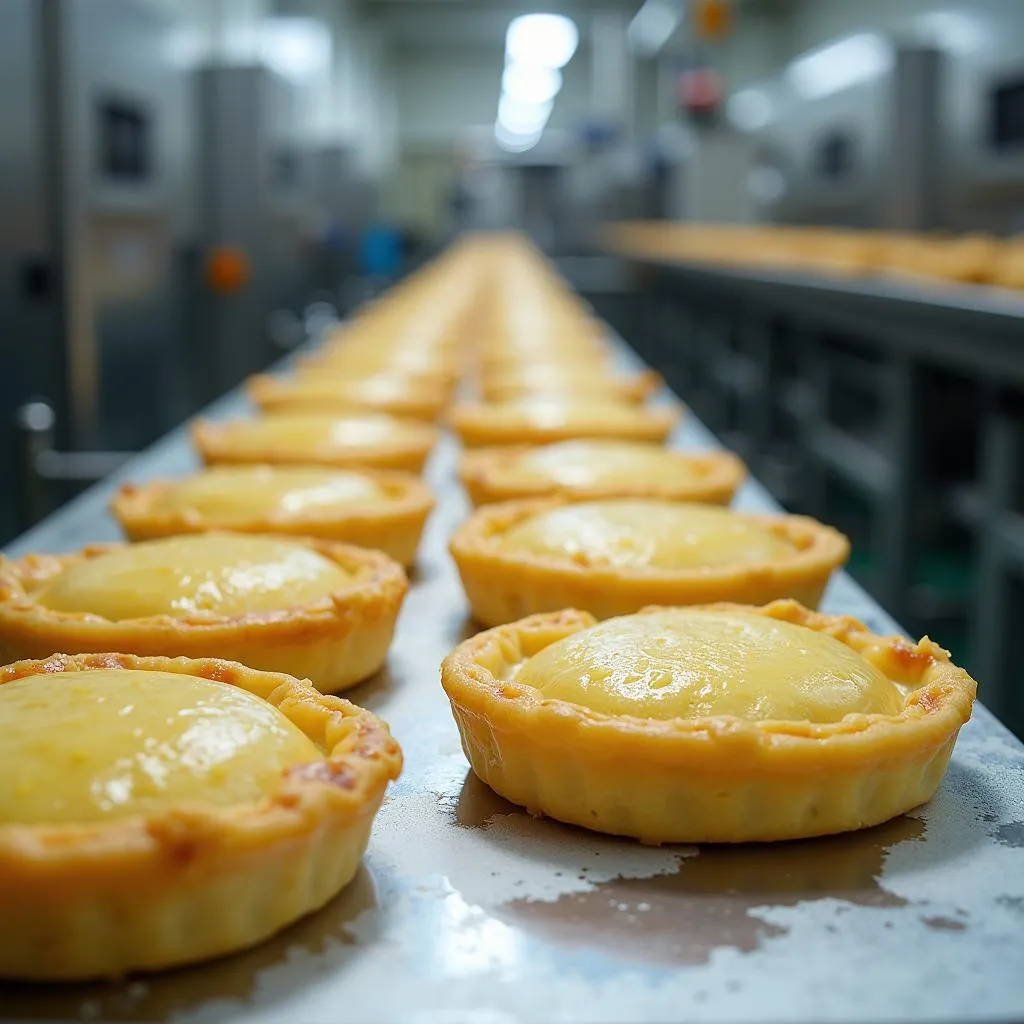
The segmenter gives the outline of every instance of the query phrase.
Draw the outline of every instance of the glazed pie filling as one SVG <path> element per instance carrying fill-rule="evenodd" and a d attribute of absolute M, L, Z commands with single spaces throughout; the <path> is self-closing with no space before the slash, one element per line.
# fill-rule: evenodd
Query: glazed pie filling
<path fill-rule="evenodd" d="M 598 712 L 662 720 L 727 715 L 749 720 L 837 722 L 850 713 L 894 715 L 904 708 L 904 695 L 896 684 L 856 652 L 827 634 L 752 613 L 676 609 L 612 619 L 552 644 L 513 670 L 514 680 L 538 689 L 545 698 L 567 701 Z"/>
<path fill-rule="evenodd" d="M 384 401 L 402 398 L 415 394 L 408 381 L 400 377 L 380 374 L 353 381 L 333 380 L 329 377 L 325 378 L 298 378 L 286 383 L 282 390 L 293 393 L 298 397 L 305 396 L 321 398 L 360 398 L 372 401 Z"/>
<path fill-rule="evenodd" d="M 597 422 L 612 425 L 631 425 L 644 416 L 644 412 L 631 405 L 611 399 L 603 400 L 590 398 L 574 399 L 541 396 L 530 398 L 519 398 L 491 406 L 491 415 L 500 420 L 504 419 L 513 424 L 521 422 L 524 418 L 529 422 L 541 427 L 548 426 L 557 427 L 567 424 Z"/>
<path fill-rule="evenodd" d="M 224 534 L 171 537 L 118 548 L 98 556 L 73 563 L 34 593 L 35 602 L 55 612 L 95 614 L 113 622 L 166 614 L 175 618 L 221 617 L 281 611 L 320 599 L 350 584 L 352 575 L 314 550 L 285 540 Z"/>
<path fill-rule="evenodd" d="M 229 467 L 215 468 L 174 485 L 154 500 L 152 510 L 158 512 L 179 512 L 195 510 L 212 523 L 227 523 L 255 515 L 280 517 L 297 516 L 331 508 L 380 501 L 386 498 L 385 491 L 372 479 L 360 473 L 309 468 Z"/>
<path fill-rule="evenodd" d="M 666 480 L 681 483 L 697 482 L 700 474 L 696 466 L 661 446 L 636 442 L 574 440 L 528 451 L 502 468 L 501 477 L 511 483 L 536 484 L 554 483 L 565 486 L 585 486 L 605 484 L 648 484 L 653 481 Z"/>
<path fill-rule="evenodd" d="M 793 544 L 764 525 L 739 517 L 727 510 L 715 507 L 655 500 L 620 500 L 573 504 L 552 509 L 527 518 L 514 525 L 500 536 L 501 549 L 587 565 L 602 565 L 630 569 L 689 569 L 771 561 L 792 556 L 796 550 Z"/>
<path fill-rule="evenodd" d="M 412 433 L 412 428 L 389 417 L 380 415 L 353 416 L 340 418 L 327 415 L 276 415 L 233 425 L 230 429 L 231 442 L 240 450 L 260 453 L 269 445 L 284 442 L 298 448 L 307 447 L 313 449 L 363 447 L 397 440 Z"/>
<path fill-rule="evenodd" d="M 156 812 L 191 801 L 228 805 L 257 801 L 273 790 L 289 767 L 322 759 L 319 748 L 275 706 L 244 690 L 204 678 L 173 673 L 123 670 L 99 670 L 33 675 L 0 686 L 0 758 L 4 783 L 0 790 L 0 823 L 37 824 L 86 823 Z"/>

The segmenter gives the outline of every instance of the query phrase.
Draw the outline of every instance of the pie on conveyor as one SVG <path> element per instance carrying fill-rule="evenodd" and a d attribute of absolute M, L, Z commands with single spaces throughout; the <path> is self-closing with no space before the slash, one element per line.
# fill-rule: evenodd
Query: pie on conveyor
<path fill-rule="evenodd" d="M 381 552 L 320 541 L 213 532 L 148 541 L 134 545 L 96 545 L 70 555 L 30 555 L 14 561 L 0 557 L 0 660 L 46 657 L 56 650 L 75 654 L 120 651 L 141 655 L 222 657 L 261 669 L 310 678 L 324 692 L 344 690 L 378 671 L 385 659 L 408 583 L 401 567 Z"/>
<path fill-rule="evenodd" d="M 383 721 L 340 698 L 320 694 L 305 681 L 216 659 L 142 658 L 121 654 L 59 655 L 0 668 L 0 904 L 0 977 L 45 980 L 106 977 L 211 958 L 253 945 L 328 902 L 354 877 L 387 784 L 401 772 L 402 754 Z"/>
<path fill-rule="evenodd" d="M 814 613 L 793 601 L 779 601 L 762 608 L 734 605 L 649 609 L 596 625 L 590 615 L 572 610 L 538 615 L 485 632 L 461 644 L 442 664 L 442 677 L 472 770 L 500 795 L 537 813 L 594 830 L 634 837 L 648 843 L 769 841 L 822 835 L 873 826 L 928 801 L 938 788 L 961 726 L 970 718 L 977 684 L 933 642 L 875 635 L 855 619 Z"/>
<path fill-rule="evenodd" d="M 816 607 L 831 575 L 849 556 L 849 541 L 839 532 L 807 517 L 749 515 L 714 506 L 650 499 L 615 499 L 580 503 L 557 497 L 483 506 L 454 533 L 450 544 L 474 618 L 486 625 L 498 625 L 530 614 L 576 606 L 602 618 L 631 613 L 648 604 L 701 604 L 724 600 L 758 604 L 787 596 Z"/>
<path fill-rule="evenodd" d="M 447 390 L 439 386 L 394 375 L 382 374 L 354 380 L 340 380 L 327 376 L 284 378 L 267 374 L 249 378 L 245 391 L 252 402 L 266 412 L 318 412 L 347 413 L 369 411 L 428 421 L 437 420 L 447 402 Z"/>
<path fill-rule="evenodd" d="M 617 400 L 640 404 L 662 385 L 661 377 L 652 371 L 634 375 L 618 375 L 581 365 L 572 367 L 527 364 L 521 367 L 504 370 L 482 376 L 479 383 L 480 396 L 487 402 L 501 402 L 532 397 L 543 397 L 568 399 L 572 397 L 594 400 Z"/>
<path fill-rule="evenodd" d="M 193 426 L 193 441 L 206 464 L 236 463 L 313 464 L 345 468 L 359 466 L 420 472 L 439 435 L 436 428 L 418 421 L 400 419 L 381 414 L 353 414 L 347 415 L 285 413 L 253 419 L 239 419 L 222 422 L 200 421 Z"/>
<path fill-rule="evenodd" d="M 585 439 L 561 442 L 546 446 L 481 449 L 464 452 L 460 464 L 460 478 L 474 505 L 558 494 L 579 498 L 650 497 L 728 505 L 746 474 L 745 466 L 736 456 L 723 451 L 685 452 L 650 443 L 611 440 Z"/>
<path fill-rule="evenodd" d="M 112 503 L 112 512 L 132 542 L 215 529 L 244 533 L 295 535 L 342 542 L 382 551 L 405 566 L 413 565 L 423 528 L 434 503 L 430 491 L 420 478 L 411 474 L 371 470 L 342 470 L 323 467 L 223 465 L 184 479 L 123 485 Z"/>
<path fill-rule="evenodd" d="M 453 411 L 449 423 L 466 447 L 546 444 L 576 438 L 612 438 L 663 443 L 680 419 L 680 411 L 668 407 L 646 408 L 620 401 L 540 397 L 500 403 L 459 405 Z"/>

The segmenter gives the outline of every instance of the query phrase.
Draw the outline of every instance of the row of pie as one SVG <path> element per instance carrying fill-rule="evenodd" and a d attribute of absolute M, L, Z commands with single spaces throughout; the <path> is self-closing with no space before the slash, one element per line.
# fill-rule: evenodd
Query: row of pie
<path fill-rule="evenodd" d="M 436 417 L 471 386 L 478 398 L 456 404 L 448 420 L 464 445 L 458 476 L 476 509 L 449 540 L 472 613 L 487 630 L 459 645 L 442 665 L 442 677 L 471 767 L 496 792 L 538 814 L 651 843 L 771 840 L 826 834 L 876 824 L 926 801 L 936 789 L 974 698 L 975 684 L 935 643 L 876 636 L 856 621 L 812 611 L 850 547 L 839 532 L 802 516 L 748 516 L 727 508 L 745 473 L 739 459 L 724 453 L 686 453 L 664 445 L 679 415 L 673 407 L 649 403 L 658 378 L 620 372 L 594 318 L 545 262 L 518 240 L 500 237 L 463 242 L 369 307 L 298 366 L 292 379 L 251 382 L 258 418 L 197 426 L 195 442 L 209 468 L 195 477 L 122 487 L 112 509 L 133 544 L 0 561 L 0 700 L 0 899 L 7 925 L 0 937 L 0 975 L 42 978 L 101 976 L 201 959 L 250 945 L 326 902 L 353 876 L 387 785 L 401 770 L 401 751 L 383 721 L 334 694 L 375 673 L 386 657 L 432 497 L 418 473 L 438 435 L 437 427 L 411 416 Z M 301 391 L 343 399 L 320 413 L 281 398 Z"/>
<path fill-rule="evenodd" d="M 386 657 L 432 496 L 418 474 L 438 434 L 434 426 L 389 415 L 441 409 L 456 383 L 455 347 L 474 285 L 457 250 L 363 311 L 336 341 L 299 365 L 294 379 L 327 383 L 353 400 L 344 416 L 276 413 L 273 382 L 255 380 L 249 390 L 265 415 L 231 424 L 199 424 L 194 437 L 208 470 L 183 480 L 124 485 L 112 508 L 132 544 L 93 546 L 71 555 L 36 555 L 0 561 L 0 652 L 11 664 L 0 670 L 0 907 L 0 975 L 34 979 L 101 977 L 201 960 L 250 946 L 329 901 L 355 874 L 387 786 L 402 769 L 402 752 L 383 720 L 333 694 L 376 672 Z"/>

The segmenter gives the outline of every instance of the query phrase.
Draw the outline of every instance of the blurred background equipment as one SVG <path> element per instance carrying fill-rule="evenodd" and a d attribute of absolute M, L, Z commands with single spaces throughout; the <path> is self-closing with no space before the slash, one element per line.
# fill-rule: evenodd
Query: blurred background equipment
<path fill-rule="evenodd" d="M 459 233 L 508 228 L 526 230 L 600 313 L 620 328 L 790 507 L 838 521 L 855 539 L 854 570 L 893 613 L 917 633 L 937 626 L 980 677 L 1004 680 L 985 698 L 1021 727 L 1024 681 L 1009 679 L 1011 629 L 1024 565 L 1021 446 L 1024 367 L 1024 4 L 1002 0 L 561 0 L 531 8 L 513 0 L 4 0 L 0 5 L 0 317 L 8 427 L 0 432 L 0 466 L 16 483 L 17 498 L 0 504 L 0 534 L 11 535 L 222 393 L 422 263 Z"/>

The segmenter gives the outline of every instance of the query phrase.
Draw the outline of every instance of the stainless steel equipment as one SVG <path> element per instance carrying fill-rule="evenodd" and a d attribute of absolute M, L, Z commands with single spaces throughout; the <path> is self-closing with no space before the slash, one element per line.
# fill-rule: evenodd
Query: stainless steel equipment
<path fill-rule="evenodd" d="M 66 409 L 57 313 L 52 301 L 56 286 L 51 223 L 47 219 L 48 184 L 41 126 L 47 101 L 37 60 L 42 44 L 42 27 L 36 0 L 6 0 L 0 6 L 0 104 L 3 126 L 0 136 L 0 292 L 0 343 L 4 368 L 0 376 L 0 402 L 9 410 L 31 395 L 50 395 Z M 10 480 L 18 457 L 13 429 L 0 430 L 0 471 Z M 17 524 L 14 502 L 0 503 L 0 535 L 12 536 Z"/>
<path fill-rule="evenodd" d="M 295 121 L 293 88 L 263 66 L 204 67 L 198 74 L 200 153 L 200 245 L 206 261 L 228 252 L 241 263 L 237 287 L 219 289 L 210 277 L 200 291 L 200 327 L 194 340 L 197 362 L 206 366 L 205 397 L 211 397 L 267 364 L 276 352 L 267 320 L 276 309 L 297 305 L 302 299 L 300 246 L 303 235 L 304 180 L 302 154 L 290 130 Z"/>
<path fill-rule="evenodd" d="M 46 25 L 45 73 L 55 81 L 57 92 L 48 116 L 49 155 L 60 178 L 58 273 L 66 315 L 71 441 L 77 446 L 140 447 L 182 417 L 187 407 L 185 364 L 178 342 L 182 334 L 178 246 L 186 242 L 191 219 L 187 198 L 193 150 L 189 85 L 186 72 L 171 61 L 168 44 L 175 24 L 154 6 L 134 0 L 49 0 L 41 5 Z"/>
<path fill-rule="evenodd" d="M 188 412 L 187 362 L 179 346 L 183 333 L 184 255 L 194 226 L 192 112 L 188 73 L 174 62 L 171 41 L 176 23 L 167 12 L 141 0 L 6 0 L 0 7 L 0 112 L 5 181 L 0 186 L 0 324 L 5 349 L 3 396 L 11 409 L 34 397 L 46 399 L 55 410 L 58 443 L 63 447 L 138 448 L 157 436 Z M 12 424 L 0 443 L 0 469 L 11 469 L 17 456 Z M 0 511 L 0 531 L 11 532 L 13 508 Z"/>
<path fill-rule="evenodd" d="M 947 51 L 939 119 L 942 131 L 943 196 L 941 226 L 956 230 L 988 230 L 1001 234 L 1024 231 L 1024 5 L 1017 3 L 995 3 L 978 12 L 974 33 L 966 31 L 967 23 L 949 40 L 955 45 Z"/>
<path fill-rule="evenodd" d="M 748 130 L 755 142 L 750 184 L 761 218 L 778 222 L 924 230 L 987 231 L 1004 235 L 1024 230 L 1024 5 L 1003 3 L 957 13 L 941 12 L 923 15 L 896 38 L 862 32 L 795 59 L 778 78 L 751 90 L 772 112 Z M 956 23 L 934 22 L 939 17 L 958 17 Z"/>

